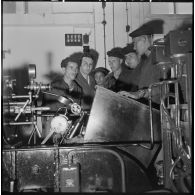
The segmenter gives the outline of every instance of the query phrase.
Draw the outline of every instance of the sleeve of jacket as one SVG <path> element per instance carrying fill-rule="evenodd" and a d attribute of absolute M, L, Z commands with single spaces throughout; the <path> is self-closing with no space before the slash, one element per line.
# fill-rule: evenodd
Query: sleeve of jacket
<path fill-rule="evenodd" d="M 109 74 L 110 75 L 108 75 L 104 78 L 103 85 L 105 88 L 110 89 L 116 84 L 116 80 L 113 76 Z"/>

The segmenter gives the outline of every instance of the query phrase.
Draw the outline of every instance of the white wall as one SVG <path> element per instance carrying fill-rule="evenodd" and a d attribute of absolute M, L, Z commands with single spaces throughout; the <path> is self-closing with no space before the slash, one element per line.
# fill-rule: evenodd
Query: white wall
<path fill-rule="evenodd" d="M 29 2 L 28 14 L 24 14 L 24 2 L 17 2 L 17 9 L 16 14 L 3 14 L 3 50 L 11 49 L 11 54 L 5 54 L 5 58 L 3 60 L 3 69 L 14 67 L 19 67 L 24 64 L 33 63 L 37 65 L 37 81 L 48 82 L 48 80 L 44 75 L 51 71 L 59 72 L 61 60 L 74 52 L 83 51 L 83 47 L 65 47 L 64 33 L 90 33 L 90 47 L 96 49 L 99 53 L 99 58 L 97 66 L 105 66 L 104 61 L 104 37 L 102 20 L 103 22 L 103 11 L 101 2 L 79 2 L 75 3 L 66 2 L 62 3 L 46 2 Z M 152 19 L 161 18 L 165 21 L 164 30 L 164 35 L 180 25 L 184 19 L 190 20 L 191 16 L 165 15 L 159 15 L 157 9 L 154 9 L 154 5 L 149 3 L 129 2 L 107 2 L 105 10 L 106 14 L 106 52 L 115 46 L 124 47 L 127 43 L 131 42 L 131 39 L 126 32 L 127 18 L 126 8 L 128 11 L 128 23 L 130 26 L 130 33 L 145 22 Z M 160 6 L 160 10 L 164 9 L 163 13 L 170 11 L 170 3 L 166 3 L 164 7 Z M 185 3 L 185 13 L 190 13 L 190 8 L 189 4 Z M 114 8 L 114 27 L 113 24 L 113 6 Z M 178 5 L 178 9 L 181 10 L 181 5 Z M 50 53 L 50 59 L 47 57 Z M 157 14 L 153 14 L 156 10 Z"/>

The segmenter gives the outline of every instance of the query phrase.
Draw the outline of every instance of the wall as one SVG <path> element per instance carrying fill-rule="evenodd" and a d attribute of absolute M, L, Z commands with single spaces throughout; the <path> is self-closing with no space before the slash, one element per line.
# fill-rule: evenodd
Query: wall
<path fill-rule="evenodd" d="M 75 33 L 90 34 L 90 47 L 96 49 L 99 53 L 99 57 L 97 66 L 105 66 L 104 49 L 103 16 L 102 2 L 77 2 L 73 3 L 67 2 L 62 3 L 46 2 L 29 2 L 26 8 L 24 2 L 16 2 L 16 14 L 3 14 L 3 50 L 11 49 L 11 53 L 6 53 L 3 62 L 3 70 L 20 67 L 25 64 L 36 64 L 37 68 L 37 81 L 42 82 L 50 82 L 50 77 L 47 76 L 52 72 L 61 72 L 60 65 L 61 60 L 74 52 L 82 51 L 82 47 L 65 47 L 64 34 L 67 33 Z M 128 43 L 132 41 L 126 30 L 127 21 L 130 26 L 130 33 L 145 22 L 152 19 L 161 18 L 165 21 L 164 28 L 164 34 L 178 27 L 185 20 L 192 21 L 191 15 L 167 15 L 170 11 L 172 14 L 172 8 L 170 3 L 164 3 L 164 9 L 160 4 L 156 4 L 133 2 L 107 2 L 105 7 L 106 31 L 106 52 L 115 46 L 123 47 Z M 189 4 L 185 3 L 186 10 L 182 10 L 182 14 L 191 13 Z M 178 9 L 181 10 L 181 5 L 177 5 Z M 159 8 L 163 13 L 156 12 Z M 106 60 L 106 66 L 108 67 L 107 58 Z"/>

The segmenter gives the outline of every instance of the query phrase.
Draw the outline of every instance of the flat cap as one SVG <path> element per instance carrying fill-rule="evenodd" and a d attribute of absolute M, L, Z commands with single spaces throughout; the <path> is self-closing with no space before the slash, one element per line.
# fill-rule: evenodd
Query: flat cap
<path fill-rule="evenodd" d="M 129 36 L 131 36 L 133 38 L 138 37 L 144 35 L 162 34 L 163 32 L 163 25 L 164 21 L 160 19 L 156 19 L 158 20 L 153 20 L 148 22 L 144 24 L 134 31 L 129 34 Z"/>
<path fill-rule="evenodd" d="M 98 72 L 102 72 L 105 76 L 109 73 L 109 70 L 103 67 L 98 67 L 92 71 L 92 75 L 94 75 Z"/>
<path fill-rule="evenodd" d="M 78 64 L 78 62 L 76 58 L 72 57 L 68 57 L 64 59 L 61 61 L 61 67 L 64 68 L 65 67 L 66 68 L 68 64 L 68 62 L 74 62 Z"/>
<path fill-rule="evenodd" d="M 111 50 L 107 52 L 108 57 L 117 57 L 123 59 L 124 57 L 124 55 L 122 53 L 122 48 L 118 47 L 114 47 L 116 48 L 112 48 Z"/>
<path fill-rule="evenodd" d="M 137 52 L 134 50 L 134 46 L 132 42 L 130 45 L 129 43 L 126 47 L 122 48 L 122 54 L 125 55 L 129 53 Z"/>

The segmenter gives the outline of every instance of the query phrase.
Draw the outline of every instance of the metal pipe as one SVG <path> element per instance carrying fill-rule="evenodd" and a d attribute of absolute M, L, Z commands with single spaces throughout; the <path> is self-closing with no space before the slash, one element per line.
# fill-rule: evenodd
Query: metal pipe
<path fill-rule="evenodd" d="M 96 34 L 95 21 L 95 10 L 93 6 L 93 14 L 94 28 L 94 47 L 96 51 Z"/>
<path fill-rule="evenodd" d="M 2 104 L 6 106 L 13 105 L 23 105 L 27 102 L 6 102 L 8 103 L 4 103 Z"/>
<path fill-rule="evenodd" d="M 153 125 L 153 121 L 152 106 L 152 96 L 151 91 L 152 93 L 152 89 L 150 86 L 148 90 L 149 94 L 149 107 L 150 121 L 150 139 L 151 137 L 150 141 L 150 145 L 149 147 L 142 144 L 138 144 L 141 146 L 147 149 L 152 150 L 154 146 L 154 134 Z"/>
<path fill-rule="evenodd" d="M 113 47 L 115 47 L 115 31 L 114 18 L 114 2 L 112 3 L 113 7 Z"/>
<path fill-rule="evenodd" d="M 152 104 L 152 88 L 155 87 L 159 86 L 161 87 L 163 85 L 170 83 L 175 83 L 178 81 L 176 80 L 170 81 L 170 80 L 168 81 L 163 81 L 156 83 L 150 85 L 148 89 L 149 95 L 149 104 L 150 120 L 150 131 L 151 129 L 150 133 L 151 137 L 150 147 L 146 146 L 142 144 L 138 144 L 141 146 L 145 148 L 150 150 L 153 149 L 154 145 L 154 136 L 153 123 L 153 119 Z"/>
<path fill-rule="evenodd" d="M 103 26 L 104 38 L 104 55 L 105 67 L 106 69 L 106 34 L 105 27 L 106 23 L 105 18 L 105 8 L 106 4 L 105 6 L 106 3 L 104 2 L 102 3 L 103 13 L 103 23 L 102 21 Z"/>
<path fill-rule="evenodd" d="M 179 95 L 179 87 L 177 82 L 175 85 L 175 89 L 176 97 L 175 95 L 176 99 L 176 125 L 178 129 L 179 137 L 179 141 L 178 139 L 179 143 L 179 147 L 183 146 L 182 145 L 182 136 L 180 124 L 180 110 Z"/>
<path fill-rule="evenodd" d="M 10 126 L 15 125 L 32 125 L 37 123 L 35 122 L 10 122 L 8 123 L 3 123 L 3 125 L 12 125 Z"/>
<path fill-rule="evenodd" d="M 151 145 L 150 149 L 153 149 L 154 145 L 154 136 L 153 123 L 153 119 L 152 104 L 152 90 L 153 89 L 149 90 L 149 104 L 150 118 L 150 123 L 151 137 Z"/>
<path fill-rule="evenodd" d="M 127 1 L 126 3 L 126 9 L 127 21 L 127 27 L 129 25 L 128 22 L 128 10 Z M 129 43 L 129 36 L 127 31 L 127 43 Z"/>
<path fill-rule="evenodd" d="M 174 13 L 172 14 L 176 14 L 176 3 L 174 1 L 173 6 L 174 10 L 173 8 Z"/>
<path fill-rule="evenodd" d="M 17 95 L 14 95 L 10 96 L 3 96 L 3 99 L 13 99 L 26 98 L 30 98 L 30 95 L 19 95 L 21 96 Z M 32 95 L 33 98 L 37 98 L 39 96 L 35 95 Z"/>

